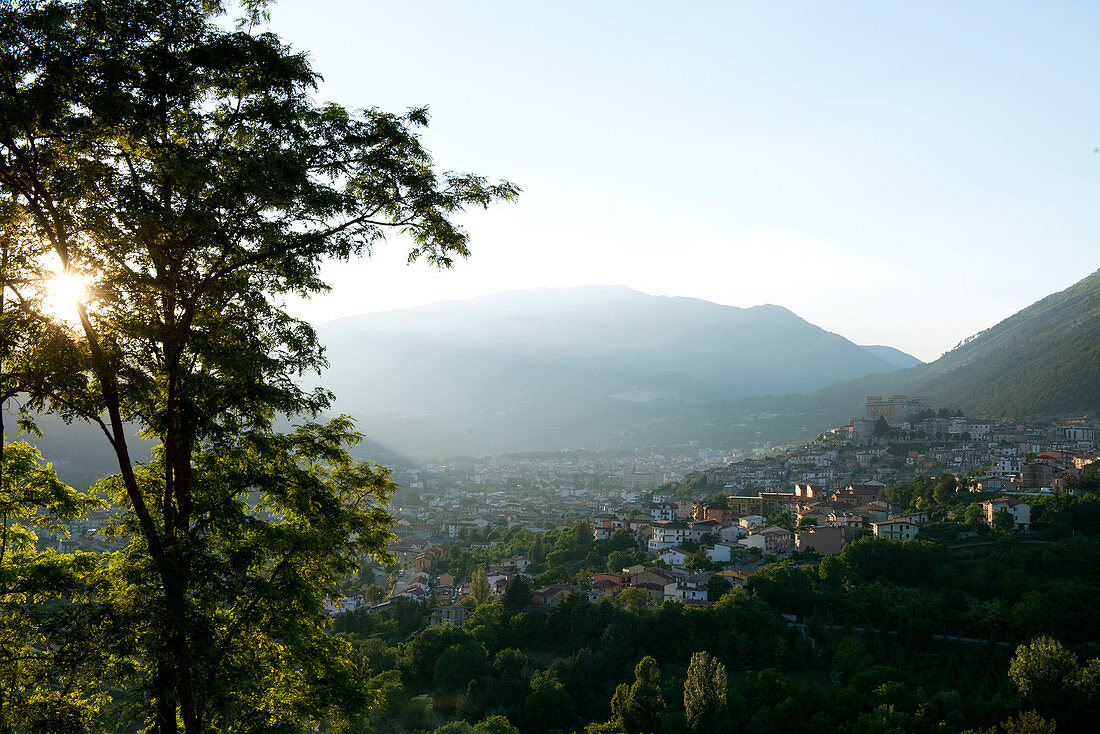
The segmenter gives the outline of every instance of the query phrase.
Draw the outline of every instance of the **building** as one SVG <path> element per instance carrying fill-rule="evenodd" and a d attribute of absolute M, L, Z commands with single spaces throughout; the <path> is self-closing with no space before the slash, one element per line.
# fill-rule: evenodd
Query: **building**
<path fill-rule="evenodd" d="M 782 527 L 772 525 L 763 527 L 757 526 L 752 534 L 740 541 L 743 546 L 757 548 L 763 553 L 779 554 L 791 550 L 794 546 L 794 534 Z"/>
<path fill-rule="evenodd" d="M 870 523 L 876 537 L 896 539 L 897 540 L 909 540 L 915 538 L 919 527 L 914 523 L 902 520 L 886 520 L 886 521 Z"/>
<path fill-rule="evenodd" d="M 667 584 L 664 588 L 664 599 L 667 601 L 679 601 L 684 602 L 693 601 L 697 602 L 702 601 L 707 601 L 708 593 L 708 587 L 700 582 L 684 580 L 678 580 Z"/>
<path fill-rule="evenodd" d="M 448 605 L 433 609 L 430 616 L 430 626 L 435 626 L 447 623 L 457 626 L 461 626 L 470 617 L 472 613 L 469 608 L 459 605 Z"/>
<path fill-rule="evenodd" d="M 836 524 L 832 525 L 812 526 L 804 526 L 796 529 L 795 538 L 795 548 L 801 553 L 812 549 L 820 555 L 831 555 L 839 553 L 847 539 L 850 532 L 846 526 Z"/>
<path fill-rule="evenodd" d="M 673 567 L 682 567 L 688 557 L 689 553 L 683 549 L 678 547 L 673 547 L 662 550 L 657 556 L 660 560 Z"/>
<path fill-rule="evenodd" d="M 990 527 L 994 526 L 994 514 L 1002 509 L 1008 512 L 1013 518 L 1013 529 L 1019 531 L 1027 531 L 1030 526 L 1030 505 L 1020 499 L 1008 497 L 1003 497 L 996 499 L 981 502 L 984 520 Z"/>
<path fill-rule="evenodd" d="M 821 485 L 806 483 L 796 483 L 794 486 L 794 495 L 801 499 L 822 499 L 825 495 L 825 487 Z"/>
<path fill-rule="evenodd" d="M 866 420 L 873 422 L 883 417 L 890 424 L 898 424 L 906 421 L 912 416 L 930 409 L 929 399 L 917 397 L 913 398 L 903 395 L 896 395 L 885 399 L 880 396 L 868 396 L 866 404 Z"/>
<path fill-rule="evenodd" d="M 647 544 L 648 549 L 651 553 L 656 553 L 664 549 L 677 546 L 686 540 L 699 540 L 703 531 L 691 528 L 687 523 L 680 521 L 655 521 L 650 526 L 650 537 Z"/>

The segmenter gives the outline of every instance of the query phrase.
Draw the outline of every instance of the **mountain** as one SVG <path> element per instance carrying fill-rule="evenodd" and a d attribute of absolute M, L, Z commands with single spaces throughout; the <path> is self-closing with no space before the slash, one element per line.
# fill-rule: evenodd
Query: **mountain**
<path fill-rule="evenodd" d="M 368 439 L 357 455 L 395 464 L 417 457 L 579 447 L 675 447 L 697 442 L 705 446 L 726 447 L 799 442 L 862 413 L 866 395 L 910 394 L 928 397 L 934 405 L 989 416 L 1040 417 L 1100 411 L 1100 274 L 1099 270 L 1073 286 L 1040 301 L 971 338 L 933 362 L 893 371 L 893 365 L 916 359 L 888 347 L 861 347 L 812 325 L 777 305 L 739 309 L 692 299 L 652 297 L 623 288 L 549 289 L 517 292 L 345 319 L 318 327 L 332 366 L 320 380 L 338 396 L 337 410 L 353 414 Z M 113 458 L 96 429 L 43 417 L 44 438 L 36 441 L 69 481 L 82 487 L 113 470 Z"/>
<path fill-rule="evenodd" d="M 816 431 L 862 413 L 867 395 L 904 394 L 929 398 L 934 406 L 960 410 L 970 415 L 992 417 L 1052 417 L 1076 413 L 1100 413 L 1100 269 L 1069 288 L 1041 300 L 968 339 L 933 362 L 886 374 L 871 375 L 831 385 L 807 395 L 778 398 L 725 406 L 734 415 L 753 409 L 802 416 L 801 422 L 817 426 Z"/>
<path fill-rule="evenodd" d="M 1100 410 L 1100 274 L 1099 270 L 1067 289 L 1047 297 L 973 337 L 932 363 L 897 375 L 903 389 L 930 397 L 936 404 L 992 416 L 1046 416 Z"/>
<path fill-rule="evenodd" d="M 646 425 L 656 425 L 699 406 L 768 393 L 802 393 L 858 376 L 895 370 L 900 353 L 883 347 L 880 355 L 811 324 L 781 306 L 767 305 L 741 309 L 696 299 L 652 296 L 619 286 L 518 291 L 342 319 L 317 328 L 331 366 L 318 381 L 337 395 L 337 409 L 355 416 L 371 437 L 412 454 L 477 453 L 615 443 Z"/>
<path fill-rule="evenodd" d="M 872 373 L 802 393 L 747 380 L 731 370 L 730 380 L 713 379 L 714 370 L 691 369 L 699 363 L 732 359 L 737 366 L 775 375 L 767 357 L 785 348 L 788 362 L 815 365 L 813 352 L 799 353 L 795 342 L 775 338 L 746 358 L 748 350 L 723 354 L 714 342 L 703 356 L 692 358 L 692 339 L 663 331 L 657 314 L 641 309 L 651 321 L 650 344 L 676 338 L 680 369 L 660 373 L 665 381 L 680 374 L 683 385 L 667 387 L 666 398 L 634 401 L 609 399 L 612 381 L 579 402 L 549 387 L 546 395 L 555 409 L 529 403 L 526 409 L 493 414 L 489 401 L 478 415 L 439 412 L 417 419 L 407 414 L 378 412 L 361 417 L 368 434 L 376 427 L 387 442 L 418 455 L 437 447 L 463 447 L 458 453 L 491 453 L 528 447 L 625 446 L 674 446 L 696 441 L 709 446 L 743 446 L 802 441 L 863 411 L 867 395 L 905 394 L 928 397 L 934 406 L 956 409 L 975 416 L 1042 417 L 1100 411 L 1100 274 L 1099 270 L 1068 289 L 1045 298 L 971 338 L 933 362 L 890 371 L 879 366 Z M 748 321 L 777 319 L 788 335 L 806 331 L 818 349 L 840 338 L 815 329 L 778 306 L 731 310 L 731 319 Z M 894 350 L 862 347 L 870 356 L 897 364 L 910 357 Z M 666 395 L 636 372 L 637 396 Z M 705 347 L 707 334 L 722 333 L 720 321 L 697 330 L 699 348 Z M 713 304 L 688 300 L 692 318 L 704 318 Z M 695 396 L 706 397 L 707 388 L 724 396 L 719 400 L 696 400 L 685 387 L 689 384 L 699 389 Z M 770 393 L 737 398 L 739 386 L 746 392 Z M 587 344 L 593 355 L 600 354 L 599 345 Z M 633 299 L 631 292 L 619 292 L 618 298 Z M 599 292 L 588 292 L 589 300 L 598 300 Z M 539 391 L 538 383 L 529 384 L 531 393 Z"/>
<path fill-rule="evenodd" d="M 878 345 L 863 345 L 863 349 L 892 365 L 897 369 L 904 369 L 923 364 L 922 360 L 915 357 L 893 347 Z"/>

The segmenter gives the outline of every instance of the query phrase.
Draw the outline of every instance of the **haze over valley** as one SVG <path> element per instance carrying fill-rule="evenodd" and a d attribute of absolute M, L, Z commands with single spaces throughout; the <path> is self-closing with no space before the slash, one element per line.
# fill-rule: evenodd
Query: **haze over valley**
<path fill-rule="evenodd" d="M 941 404 L 994 415 L 1022 415 L 1095 410 L 1097 402 L 1096 360 L 1090 361 L 1100 337 L 1100 275 L 1095 273 L 1074 286 L 1001 321 L 928 365 L 890 346 L 859 346 L 774 304 L 742 309 L 695 299 L 652 296 L 619 286 L 527 290 L 341 319 L 318 327 L 330 366 L 318 383 L 336 393 L 336 410 L 353 415 L 370 439 L 392 451 L 415 457 L 610 446 L 663 447 L 692 443 L 720 447 L 803 440 L 858 413 L 866 395 L 900 392 L 930 396 Z M 1059 378 L 1067 370 L 1083 379 Z"/>

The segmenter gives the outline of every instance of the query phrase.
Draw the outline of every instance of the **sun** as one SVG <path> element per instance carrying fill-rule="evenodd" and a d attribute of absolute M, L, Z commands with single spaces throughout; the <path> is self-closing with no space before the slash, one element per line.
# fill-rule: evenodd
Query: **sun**
<path fill-rule="evenodd" d="M 43 303 L 45 312 L 53 319 L 74 327 L 80 324 L 77 304 L 82 303 L 87 299 L 88 295 L 89 278 L 85 275 L 71 271 L 57 274 L 46 283 L 45 296 Z"/>

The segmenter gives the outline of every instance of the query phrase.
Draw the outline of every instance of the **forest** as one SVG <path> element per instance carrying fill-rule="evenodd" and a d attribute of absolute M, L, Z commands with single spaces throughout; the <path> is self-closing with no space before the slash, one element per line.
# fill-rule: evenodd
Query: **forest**
<path fill-rule="evenodd" d="M 520 731 L 660 732 L 697 731 L 1015 732 L 1088 730 L 1088 716 L 1100 702 L 1100 651 L 1091 624 L 1100 594 L 1098 499 L 1091 491 L 1078 498 L 1063 496 L 1037 500 L 1035 513 L 1043 529 L 1027 537 L 991 530 L 960 541 L 858 539 L 833 557 L 801 553 L 757 570 L 743 587 L 726 590 L 712 607 L 652 602 L 636 588 L 596 602 L 579 593 L 549 610 L 530 606 L 531 585 L 600 570 L 609 555 L 631 553 L 611 540 L 594 542 L 571 529 L 534 537 L 522 529 L 504 533 L 495 547 L 450 555 L 451 567 L 458 572 L 518 552 L 541 554 L 541 576 L 509 587 L 499 599 L 468 600 L 474 614 L 463 626 L 428 626 L 428 608 L 402 601 L 379 613 L 355 612 L 338 616 L 333 630 L 353 643 L 368 686 L 384 692 L 381 706 L 346 732 L 505 731 L 503 717 Z M 700 653 L 721 671 L 722 685 L 711 684 L 702 704 L 690 667 Z M 968 528 L 961 512 L 955 534 Z M 698 707 L 714 711 L 699 718 Z"/>

